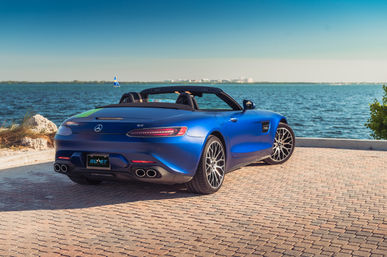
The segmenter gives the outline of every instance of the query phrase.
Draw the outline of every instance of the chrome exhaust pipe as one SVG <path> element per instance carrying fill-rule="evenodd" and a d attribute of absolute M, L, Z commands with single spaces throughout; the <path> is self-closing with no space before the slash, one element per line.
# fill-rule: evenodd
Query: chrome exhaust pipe
<path fill-rule="evenodd" d="M 136 169 L 135 171 L 135 175 L 138 177 L 143 178 L 146 174 L 145 170 L 143 169 Z"/>
<path fill-rule="evenodd" d="M 61 165 L 59 163 L 55 163 L 54 166 L 54 171 L 56 172 L 60 172 L 61 170 Z"/>
<path fill-rule="evenodd" d="M 152 178 L 156 177 L 157 176 L 157 172 L 153 169 L 148 169 L 146 172 L 147 177 Z"/>
<path fill-rule="evenodd" d="M 68 169 L 68 166 L 63 164 L 60 166 L 60 168 L 63 173 L 67 173 Z"/>

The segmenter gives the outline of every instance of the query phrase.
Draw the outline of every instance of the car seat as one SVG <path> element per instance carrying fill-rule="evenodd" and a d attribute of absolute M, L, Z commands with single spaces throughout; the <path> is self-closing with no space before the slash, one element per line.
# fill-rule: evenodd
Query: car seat
<path fill-rule="evenodd" d="M 194 109 L 198 109 L 198 105 L 195 98 L 191 95 L 186 93 L 180 93 L 180 94 L 176 101 L 176 104 L 180 104 L 187 105 L 193 108 Z"/>
<path fill-rule="evenodd" d="M 134 103 L 143 102 L 143 100 L 141 94 L 137 92 L 128 92 L 130 93 L 125 93 L 121 98 L 119 103 Z"/>

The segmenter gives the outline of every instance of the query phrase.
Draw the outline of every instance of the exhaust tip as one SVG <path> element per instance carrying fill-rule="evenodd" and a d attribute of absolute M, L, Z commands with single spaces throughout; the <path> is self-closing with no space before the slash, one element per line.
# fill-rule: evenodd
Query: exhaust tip
<path fill-rule="evenodd" d="M 157 176 L 157 172 L 153 169 L 148 169 L 146 172 L 147 177 L 152 178 L 156 177 Z"/>
<path fill-rule="evenodd" d="M 57 163 L 55 163 L 54 166 L 54 171 L 56 172 L 60 172 L 61 170 L 61 165 Z"/>
<path fill-rule="evenodd" d="M 142 178 L 143 177 L 147 174 L 146 173 L 144 169 L 136 169 L 135 171 L 135 175 L 138 177 Z"/>
<path fill-rule="evenodd" d="M 68 169 L 67 165 L 62 164 L 60 167 L 61 171 L 64 173 L 65 173 L 69 170 Z"/>

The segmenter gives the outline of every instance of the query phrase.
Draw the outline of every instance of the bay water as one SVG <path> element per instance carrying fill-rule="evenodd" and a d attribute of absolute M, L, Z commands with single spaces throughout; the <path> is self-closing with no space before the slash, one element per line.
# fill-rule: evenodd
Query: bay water
<path fill-rule="evenodd" d="M 208 85 L 222 88 L 225 92 L 232 96 L 241 104 L 244 99 L 252 100 L 258 109 L 265 109 L 280 113 L 287 117 L 289 123 L 294 129 L 296 136 L 304 137 L 370 139 L 370 130 L 364 126 L 370 115 L 369 105 L 376 98 L 381 101 L 383 90 L 381 84 L 307 84 L 303 83 L 297 84 L 224 84 Z M 141 83 L 137 84 L 129 83 L 121 83 L 121 88 L 114 88 L 112 84 L 94 83 L 2 83 L 0 87 L 0 125 L 6 126 L 12 123 L 19 123 L 27 113 L 39 113 L 59 125 L 64 120 L 73 115 L 99 106 L 118 102 L 122 94 L 126 92 L 140 91 L 146 88 L 162 86 L 170 86 L 170 84 Z"/>

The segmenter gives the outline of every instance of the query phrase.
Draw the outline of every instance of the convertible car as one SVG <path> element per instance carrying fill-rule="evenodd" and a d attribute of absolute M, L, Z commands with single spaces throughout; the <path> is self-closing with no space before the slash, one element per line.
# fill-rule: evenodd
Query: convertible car
<path fill-rule="evenodd" d="M 279 164 L 288 160 L 292 155 L 295 144 L 295 136 L 285 117 L 273 112 L 256 110 L 253 101 L 243 100 L 243 107 L 221 89 L 213 87 L 195 86 L 171 86 L 147 89 L 140 92 L 125 93 L 117 104 L 98 107 L 65 120 L 59 128 L 55 137 L 56 157 L 53 170 L 67 175 L 71 180 L 79 184 L 94 185 L 100 184 L 104 180 L 137 180 L 147 182 L 172 184 L 185 183 L 191 192 L 203 194 L 215 193 L 221 186 L 226 173 L 248 164 L 262 160 L 269 164 Z"/>

